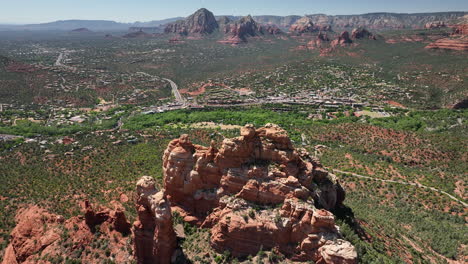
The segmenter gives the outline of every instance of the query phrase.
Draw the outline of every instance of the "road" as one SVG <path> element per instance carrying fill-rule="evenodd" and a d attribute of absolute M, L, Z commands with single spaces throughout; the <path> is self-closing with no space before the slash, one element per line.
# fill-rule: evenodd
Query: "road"
<path fill-rule="evenodd" d="M 420 188 L 432 190 L 432 191 L 441 193 L 447 196 L 451 199 L 460 203 L 465 207 L 468 207 L 468 204 L 462 201 L 450 194 L 444 191 L 437 189 L 433 187 L 426 186 L 418 183 L 406 182 L 402 181 L 388 180 L 380 179 L 368 176 L 360 175 L 355 173 L 342 171 L 335 169 L 331 169 L 336 173 L 350 174 L 355 177 L 359 178 L 375 180 L 382 182 L 399 184 L 413 186 Z"/>
<path fill-rule="evenodd" d="M 60 66 L 58 67 L 64 66 L 61 61 L 62 61 L 63 57 L 64 57 L 64 53 L 61 52 L 55 63 L 55 66 Z"/>
<path fill-rule="evenodd" d="M 177 102 L 182 105 L 185 105 L 186 103 L 185 99 L 181 96 L 180 92 L 179 92 L 177 84 L 171 80 L 167 78 L 161 78 L 164 80 L 170 83 L 172 91 Z M 140 74 L 141 74 L 155 78 L 159 78 L 157 77 L 144 72 L 136 72 Z"/>
<path fill-rule="evenodd" d="M 176 84 L 176 83 L 169 79 L 165 78 L 162 79 L 165 80 L 169 82 L 171 86 L 172 90 L 173 93 L 175 97 L 177 102 L 183 105 L 185 105 L 185 100 L 181 95 Z"/>

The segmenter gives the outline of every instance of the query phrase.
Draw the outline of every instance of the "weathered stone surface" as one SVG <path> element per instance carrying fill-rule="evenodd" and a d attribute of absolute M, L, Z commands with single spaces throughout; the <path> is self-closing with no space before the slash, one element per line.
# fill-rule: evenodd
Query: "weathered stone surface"
<path fill-rule="evenodd" d="M 192 144 L 186 134 L 170 142 L 163 159 L 163 164 L 165 188 L 172 205 L 184 210 L 187 219 L 197 217 L 204 227 L 212 227 L 211 245 L 221 252 L 228 250 L 235 256 L 244 256 L 255 254 L 260 248 L 269 249 L 275 248 L 289 257 L 301 260 L 314 260 L 325 259 L 317 249 L 326 244 L 332 245 L 341 237 L 334 223 L 334 217 L 329 211 L 340 205 L 344 199 L 344 192 L 335 176 L 324 169 L 318 160 L 309 156 L 305 150 L 295 149 L 285 130 L 273 124 L 257 129 L 250 124 L 240 129 L 240 137 L 224 139 L 218 150 L 214 143 L 208 148 Z M 313 234 L 320 235 L 323 243 L 312 248 L 303 249 L 299 246 Z M 320 210 L 314 206 L 325 208 Z M 355 249 L 350 245 L 350 251 Z"/>
<path fill-rule="evenodd" d="M 143 176 L 137 183 L 137 193 L 138 197 L 136 207 L 137 205 L 138 219 L 133 224 L 135 240 L 135 256 L 138 263 L 171 263 L 171 259 L 177 247 L 176 235 L 172 225 L 172 217 L 170 205 L 163 191 L 158 192 L 156 188 L 154 179 L 148 176 Z"/>
<path fill-rule="evenodd" d="M 40 254 L 44 250 L 56 241 L 60 239 L 61 232 L 58 225 L 63 219 L 57 215 L 51 214 L 45 210 L 33 205 L 32 207 L 20 210 L 15 219 L 17 223 L 11 234 L 10 244 L 7 249 L 2 264 L 32 262 L 32 258 Z"/>

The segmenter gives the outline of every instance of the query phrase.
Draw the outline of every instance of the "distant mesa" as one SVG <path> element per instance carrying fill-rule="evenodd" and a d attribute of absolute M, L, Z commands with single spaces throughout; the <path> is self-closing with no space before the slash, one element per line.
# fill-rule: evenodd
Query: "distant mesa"
<path fill-rule="evenodd" d="M 131 32 L 127 34 L 124 35 L 123 38 L 146 38 L 153 37 L 153 35 L 142 31 L 137 31 L 135 32 Z"/>
<path fill-rule="evenodd" d="M 72 32 L 83 33 L 91 33 L 92 31 L 87 28 L 78 28 L 73 30 L 72 31 Z"/>
<path fill-rule="evenodd" d="M 161 27 L 130 27 L 129 30 L 129 32 L 137 32 L 142 31 L 148 33 L 161 33 L 162 30 Z"/>
<path fill-rule="evenodd" d="M 218 30 L 219 26 L 217 21 L 212 12 L 204 8 L 197 11 L 193 14 L 184 20 L 182 20 L 172 23 L 166 25 L 164 32 L 169 33 L 178 34 L 187 36 L 188 35 L 205 35 L 213 33 Z"/>

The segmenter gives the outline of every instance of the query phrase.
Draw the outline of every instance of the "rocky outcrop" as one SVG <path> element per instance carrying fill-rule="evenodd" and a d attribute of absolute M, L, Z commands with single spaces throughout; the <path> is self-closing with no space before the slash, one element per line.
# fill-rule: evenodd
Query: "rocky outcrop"
<path fill-rule="evenodd" d="M 275 249 L 291 259 L 297 261 L 308 261 L 312 260 L 318 263 L 322 260 L 326 263 L 356 263 L 357 255 L 353 246 L 348 242 L 342 239 L 335 224 L 334 216 L 329 211 L 317 209 L 311 204 L 295 198 L 284 200 L 283 205 L 277 208 L 273 207 L 262 207 L 243 199 L 231 196 L 224 196 L 220 202 L 221 206 L 214 211 L 207 220 L 206 225 L 213 224 L 210 242 L 213 248 L 221 252 L 227 250 L 236 257 L 243 257 L 256 254 L 260 249 Z M 339 258 L 341 262 L 336 262 Z M 329 252 L 338 252 L 333 254 Z"/>
<path fill-rule="evenodd" d="M 468 51 L 468 38 L 466 37 L 460 37 L 458 38 L 446 38 L 438 40 L 426 46 L 426 49 L 442 49 L 449 50 L 464 51 Z"/>
<path fill-rule="evenodd" d="M 317 38 L 308 42 L 307 47 L 307 48 L 312 50 L 314 49 L 326 47 L 330 40 L 327 35 L 326 33 L 320 32 L 317 36 Z"/>
<path fill-rule="evenodd" d="M 125 235 L 130 233 L 131 229 L 131 225 L 126 218 L 123 207 L 121 206 L 115 206 L 114 210 L 107 208 L 101 208 L 97 211 L 92 207 L 89 201 L 85 201 L 84 203 L 85 215 L 84 213 L 85 218 L 85 222 L 92 231 L 94 232 L 95 226 L 103 224 L 104 222 L 108 222 L 112 227 L 115 230 Z"/>
<path fill-rule="evenodd" d="M 443 28 L 447 27 L 447 26 L 444 21 L 432 21 L 434 22 L 429 22 L 424 25 L 424 28 L 427 29 L 436 29 Z"/>
<path fill-rule="evenodd" d="M 59 223 L 63 223 L 64 219 L 60 216 L 52 214 L 36 206 L 32 206 L 32 207 L 19 211 L 15 219 L 17 223 L 10 236 L 10 243 L 6 250 L 2 264 L 22 263 L 27 262 L 33 263 L 35 258 L 50 247 L 57 241 L 60 240 L 61 231 L 59 227 Z"/>
<path fill-rule="evenodd" d="M 361 28 L 357 28 L 353 29 L 351 36 L 352 39 L 367 39 L 376 40 L 375 34 L 374 36 L 371 32 L 370 32 L 364 28 L 360 27 Z"/>
<path fill-rule="evenodd" d="M 260 31 L 266 34 L 272 35 L 276 35 L 281 34 L 283 33 L 281 29 L 275 25 L 271 25 L 270 24 L 266 25 L 261 25 L 261 27 Z"/>
<path fill-rule="evenodd" d="M 228 250 L 235 256 L 245 256 L 256 253 L 260 248 L 267 249 L 277 248 L 282 253 L 294 259 L 316 261 L 341 257 L 344 263 L 356 263 L 356 254 L 351 244 L 342 242 L 341 237 L 334 223 L 334 217 L 329 211 L 341 205 L 345 194 L 335 175 L 328 173 L 317 160 L 313 158 L 304 150 L 294 148 L 286 132 L 276 125 L 270 124 L 256 130 L 252 125 L 243 126 L 238 137 L 224 140 L 218 149 L 214 141 L 209 148 L 193 144 L 186 134 L 169 143 L 163 158 L 164 183 L 167 196 L 172 205 L 191 219 L 195 218 L 206 227 L 212 227 L 211 245 L 221 252 Z M 307 241 L 314 234 L 313 246 Z M 325 245 L 333 249 L 324 248 L 322 253 L 318 250 Z M 343 249 L 338 250 L 340 245 L 345 245 Z M 344 254 L 345 250 L 354 254 Z M 307 246 L 301 247 L 302 242 Z"/>
<path fill-rule="evenodd" d="M 306 33 L 310 33 L 322 31 L 331 31 L 331 26 L 327 25 L 322 25 L 314 24 L 313 20 L 311 18 L 307 17 L 302 17 L 302 18 L 298 20 L 292 25 L 291 26 L 289 30 L 290 32 L 297 35 L 301 35 Z"/>
<path fill-rule="evenodd" d="M 138 218 L 133 225 L 134 233 L 135 256 L 138 263 L 156 263 L 158 264 L 171 263 L 171 259 L 177 247 L 176 235 L 172 225 L 172 219 L 171 208 L 163 191 L 158 192 L 153 178 L 144 175 L 137 183 L 137 205 Z"/>
<path fill-rule="evenodd" d="M 457 36 L 460 35 L 464 36 L 468 36 L 468 24 L 460 24 L 462 25 L 457 25 L 453 27 L 453 35 Z"/>
<path fill-rule="evenodd" d="M 331 46 L 334 48 L 340 46 L 345 46 L 352 43 L 352 41 L 350 38 L 349 33 L 350 32 L 344 31 L 335 39 L 331 42 Z"/>
<path fill-rule="evenodd" d="M 95 254 L 105 254 L 97 249 L 93 248 L 92 243 L 95 237 L 96 225 L 100 226 L 99 230 L 101 235 L 107 238 L 110 242 L 108 246 L 109 252 L 115 256 L 115 263 L 125 263 L 132 259 L 125 249 L 124 246 L 128 243 L 130 230 L 130 224 L 127 220 L 124 213 L 123 208 L 120 204 L 113 202 L 115 209 L 111 210 L 100 206 L 98 210 L 93 209 L 90 203 L 86 201 L 82 203 L 84 216 L 78 216 L 65 220 L 62 216 L 50 213 L 48 211 L 37 206 L 33 206 L 24 209 L 20 209 L 15 218 L 17 224 L 11 233 L 10 238 L 10 243 L 6 250 L 2 264 L 31 263 L 51 263 L 44 260 L 50 257 L 61 258 L 69 257 L 70 252 L 66 252 L 62 249 L 64 244 L 72 244 L 75 249 L 80 248 L 91 253 L 80 255 L 82 263 L 91 263 L 95 258 Z M 39 262 L 41 258 L 45 262 Z"/>
<path fill-rule="evenodd" d="M 247 42 L 249 37 L 254 37 L 268 35 L 277 35 L 283 33 L 277 26 L 273 25 L 259 25 L 250 15 L 245 17 L 244 17 L 237 21 L 233 22 L 227 17 L 220 19 L 221 27 L 225 35 L 225 36 L 222 40 L 218 41 L 219 43 L 236 45 Z"/>
<path fill-rule="evenodd" d="M 210 34 L 218 30 L 219 26 L 212 12 L 204 8 L 197 11 L 193 14 L 184 20 L 176 21 L 178 22 L 168 24 L 163 32 L 167 33 L 171 33 L 183 35 L 205 35 Z"/>

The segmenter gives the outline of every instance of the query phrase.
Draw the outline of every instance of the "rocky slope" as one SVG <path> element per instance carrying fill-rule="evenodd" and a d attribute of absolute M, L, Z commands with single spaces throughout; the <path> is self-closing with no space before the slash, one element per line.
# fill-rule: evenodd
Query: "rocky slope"
<path fill-rule="evenodd" d="M 172 23 L 166 25 L 164 32 L 167 33 L 171 33 L 183 35 L 203 35 L 210 34 L 216 31 L 219 27 L 215 17 L 211 12 L 204 8 L 197 11 L 193 14 L 184 20 L 182 20 Z"/>
<path fill-rule="evenodd" d="M 259 25 L 250 15 L 245 17 L 244 17 L 237 21 L 232 21 L 228 18 L 224 17 L 219 20 L 225 37 L 219 41 L 220 43 L 236 45 L 241 43 L 246 42 L 249 37 L 253 37 L 267 35 L 275 35 L 283 33 L 277 26 L 273 25 Z"/>
<path fill-rule="evenodd" d="M 453 26 L 453 31 L 452 35 L 448 38 L 440 39 L 426 46 L 426 49 L 440 49 L 449 50 L 464 51 L 468 51 L 468 24 L 462 24 Z"/>
<path fill-rule="evenodd" d="M 449 50 L 464 51 L 468 51 L 468 38 L 464 37 L 459 37 L 461 38 L 446 38 L 438 40 L 426 46 L 426 49 L 442 49 Z"/>
<path fill-rule="evenodd" d="M 353 246 L 342 239 L 334 223 L 334 216 L 330 211 L 340 206 L 344 199 L 345 193 L 335 175 L 328 173 L 321 165 L 319 161 L 311 157 L 303 150 L 295 149 L 285 131 L 277 126 L 271 124 L 259 129 L 248 125 L 242 128 L 240 137 L 224 140 L 218 150 L 214 141 L 209 148 L 192 144 L 186 134 L 170 143 L 164 154 L 163 163 L 165 192 L 173 208 L 182 214 L 187 221 L 211 228 L 211 246 L 221 253 L 228 249 L 233 256 L 245 256 L 254 254 L 261 249 L 275 249 L 292 259 L 304 261 L 311 260 L 327 263 L 355 263 L 357 256 Z"/>
<path fill-rule="evenodd" d="M 129 255 L 125 248 L 131 238 L 127 235 L 131 233 L 130 224 L 126 219 L 123 208 L 120 204 L 114 203 L 115 209 L 101 208 L 93 209 L 87 201 L 82 203 L 84 216 L 75 217 L 65 220 L 63 216 L 52 214 L 45 210 L 36 206 L 32 206 L 19 211 L 15 219 L 17 223 L 10 236 L 10 242 L 5 252 L 2 264 L 35 263 L 58 263 L 60 259 L 65 259 L 70 257 L 70 253 L 67 249 L 77 249 L 81 248 L 84 253 L 80 256 L 82 263 L 95 263 L 97 255 L 98 257 L 105 254 L 102 250 L 94 247 L 93 244 L 97 232 L 96 227 L 99 227 L 99 232 L 111 242 L 108 245 L 108 255 L 113 254 L 114 260 L 118 263 L 122 263 L 133 260 L 133 256 Z M 71 244 L 71 248 L 67 247 Z"/>

